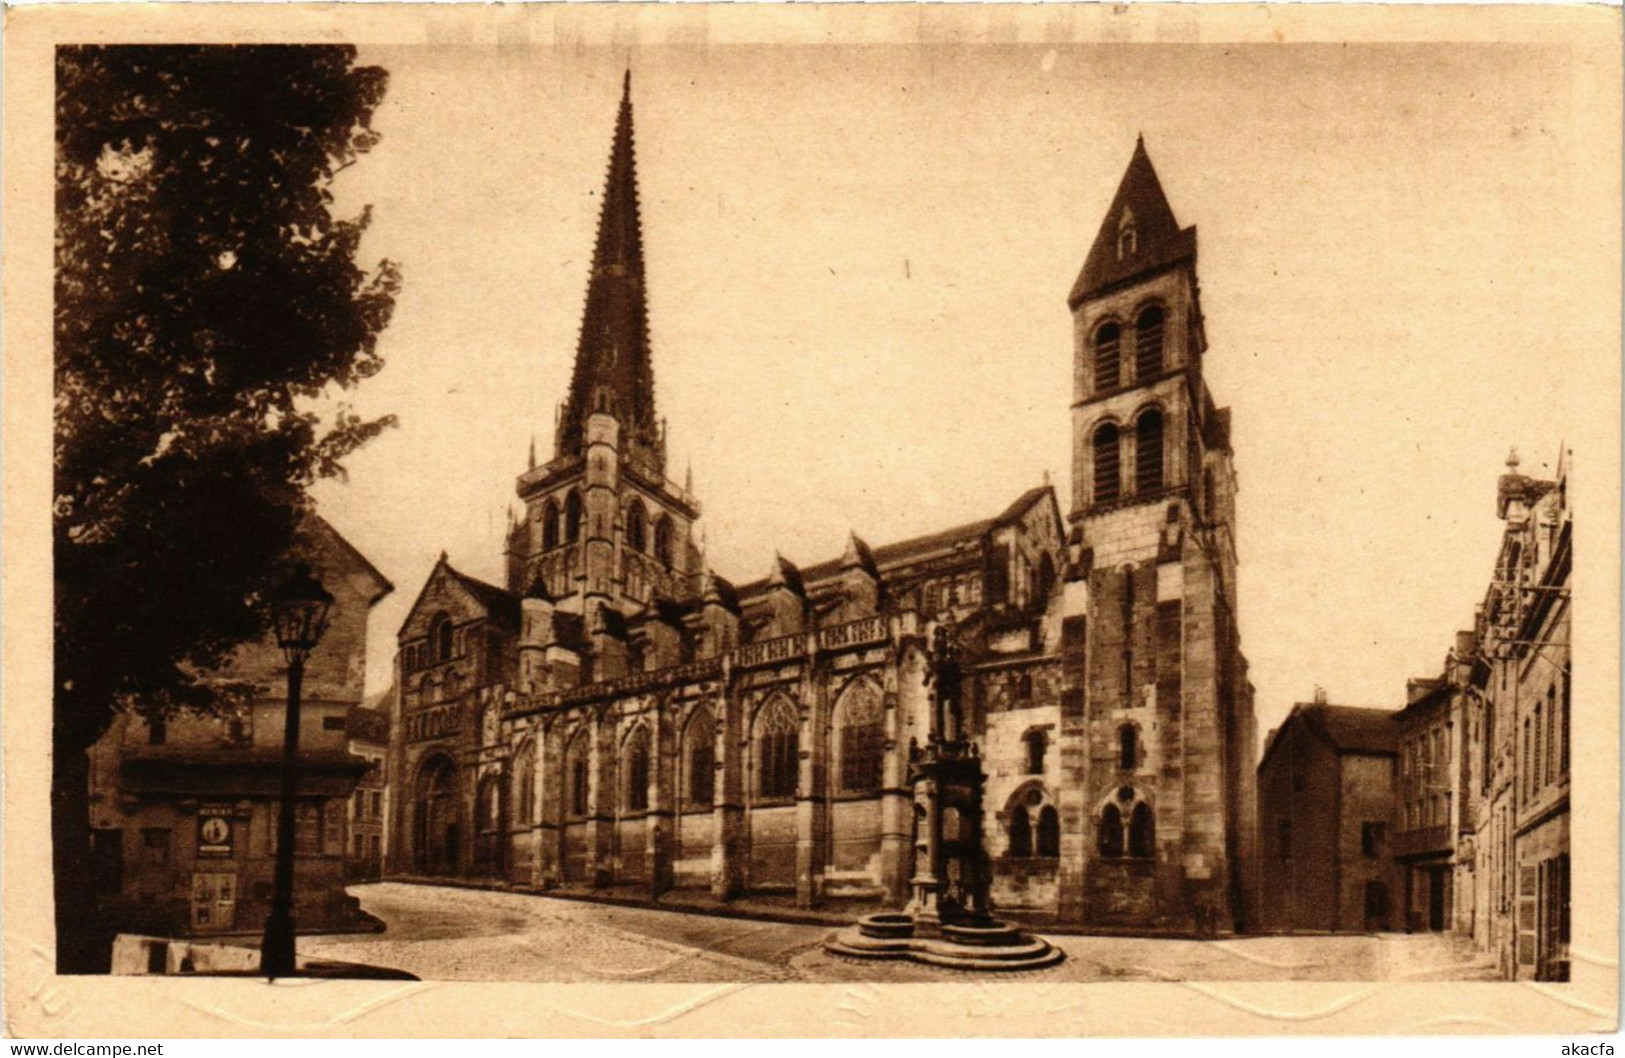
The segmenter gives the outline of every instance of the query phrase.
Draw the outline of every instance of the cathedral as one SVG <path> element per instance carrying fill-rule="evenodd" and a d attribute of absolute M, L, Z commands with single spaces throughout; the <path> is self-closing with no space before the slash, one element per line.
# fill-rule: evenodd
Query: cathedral
<path fill-rule="evenodd" d="M 1049 921 L 1127 930 L 1242 931 L 1251 923 L 1255 721 L 1235 613 L 1234 474 L 1227 410 L 1216 406 L 1203 379 L 1204 333 L 1196 271 L 1196 228 L 1179 226 L 1141 141 L 1066 301 L 1074 319 L 1073 472 L 1069 512 L 1048 485 L 988 501 L 987 518 L 912 539 L 873 545 L 852 534 L 829 560 L 802 567 L 776 556 L 761 579 L 735 584 L 707 568 L 694 538 L 700 500 L 668 476 L 665 429 L 656 415 L 629 79 L 619 105 L 573 373 L 549 458 L 517 477 L 523 512 L 507 533 L 505 585 L 491 585 L 438 561 L 399 632 L 389 765 L 392 799 L 389 874 L 489 879 L 519 888 L 616 891 L 651 898 L 676 890 L 707 891 L 719 900 L 774 892 L 804 908 L 903 904 L 914 868 L 914 807 L 907 766 L 911 742 L 924 742 L 933 699 L 927 677 L 936 630 L 948 629 L 961 660 L 963 720 L 984 761 L 984 833 L 996 908 Z"/>

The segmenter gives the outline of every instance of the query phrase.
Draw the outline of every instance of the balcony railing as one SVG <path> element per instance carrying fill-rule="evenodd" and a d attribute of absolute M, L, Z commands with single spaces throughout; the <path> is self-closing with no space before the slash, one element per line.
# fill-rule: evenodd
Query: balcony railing
<path fill-rule="evenodd" d="M 1397 832 L 1392 839 L 1392 851 L 1395 856 L 1413 855 L 1436 852 L 1448 852 L 1454 848 L 1450 828 L 1446 823 L 1414 830 Z"/>

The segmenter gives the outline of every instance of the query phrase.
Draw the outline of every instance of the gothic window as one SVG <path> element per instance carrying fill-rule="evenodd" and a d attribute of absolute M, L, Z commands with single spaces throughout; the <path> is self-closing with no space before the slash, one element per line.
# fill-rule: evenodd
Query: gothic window
<path fill-rule="evenodd" d="M 1093 439 L 1094 502 L 1099 503 L 1115 499 L 1119 496 L 1121 484 L 1120 464 L 1120 439 L 1118 427 L 1112 423 L 1104 423 L 1096 429 Z"/>
<path fill-rule="evenodd" d="M 1134 857 L 1149 858 L 1154 855 L 1154 825 L 1151 811 L 1147 803 L 1141 802 L 1134 806 L 1130 816 L 1129 833 L 1129 855 Z"/>
<path fill-rule="evenodd" d="M 1029 701 L 1033 695 L 1033 684 L 1031 674 L 1022 673 L 1016 680 L 1015 693 L 1016 701 Z"/>
<path fill-rule="evenodd" d="M 1125 724 L 1118 729 L 1119 745 L 1119 768 L 1130 771 L 1138 766 L 1138 745 L 1137 732 L 1133 725 Z"/>
<path fill-rule="evenodd" d="M 574 543 L 580 539 L 582 529 L 583 507 L 579 493 L 573 490 L 567 495 L 564 510 L 564 530 L 566 543 Z"/>
<path fill-rule="evenodd" d="M 844 792 L 871 792 L 879 789 L 882 782 L 884 739 L 882 711 L 878 696 L 871 685 L 861 682 L 852 685 L 843 693 L 837 705 L 839 720 L 840 786 Z"/>
<path fill-rule="evenodd" d="M 1099 854 L 1106 858 L 1117 858 L 1123 856 L 1124 842 L 1122 816 L 1121 812 L 1115 803 L 1109 803 L 1102 809 L 1099 821 L 1098 846 Z"/>
<path fill-rule="evenodd" d="M 648 810 L 648 792 L 650 765 L 649 739 L 647 729 L 640 723 L 626 740 L 622 758 L 625 762 L 625 788 L 623 802 L 626 810 L 635 812 Z"/>
<path fill-rule="evenodd" d="M 589 806 L 589 767 L 588 740 L 585 729 L 581 729 L 572 740 L 566 752 L 566 773 L 569 783 L 569 809 L 572 816 L 581 817 L 587 814 Z"/>
<path fill-rule="evenodd" d="M 713 803 L 715 770 L 715 736 L 713 723 L 708 708 L 697 708 L 685 729 L 683 758 L 687 772 L 686 803 L 692 807 L 708 807 Z"/>
<path fill-rule="evenodd" d="M 1159 410 L 1149 409 L 1141 414 L 1136 422 L 1136 491 L 1145 493 L 1161 489 L 1164 483 L 1163 464 L 1163 416 Z"/>
<path fill-rule="evenodd" d="M 1033 855 L 1031 825 L 1028 812 L 1025 806 L 1016 806 L 1011 809 L 1009 825 L 1009 838 L 1008 855 L 1012 857 L 1029 857 Z"/>
<path fill-rule="evenodd" d="M 1058 857 L 1060 853 L 1060 827 L 1058 813 L 1054 805 L 1045 805 L 1039 812 L 1037 829 L 1036 854 L 1041 857 Z"/>
<path fill-rule="evenodd" d="M 1152 305 L 1143 310 L 1136 321 L 1136 376 L 1138 381 L 1144 382 L 1160 374 L 1164 366 L 1164 312 L 1160 307 Z"/>
<path fill-rule="evenodd" d="M 1121 326 L 1115 322 L 1108 322 L 1099 327 L 1095 333 L 1093 345 L 1094 369 L 1094 388 L 1097 393 L 1116 388 L 1121 382 L 1120 362 L 1121 354 Z"/>
<path fill-rule="evenodd" d="M 654 533 L 654 552 L 657 559 L 661 564 L 669 568 L 673 565 L 673 532 L 671 519 L 666 517 L 660 517 L 655 524 Z"/>
<path fill-rule="evenodd" d="M 453 653 L 454 631 L 449 616 L 442 612 L 434 617 L 431 623 L 430 640 L 434 660 L 437 664 L 451 659 Z"/>
<path fill-rule="evenodd" d="M 481 832 L 496 831 L 500 826 L 501 808 L 500 787 L 495 775 L 482 779 L 477 799 L 477 822 Z"/>
<path fill-rule="evenodd" d="M 793 705 L 785 698 L 776 698 L 763 707 L 756 721 L 756 750 L 758 766 L 758 792 L 763 798 L 793 797 L 797 789 L 799 760 L 799 719 Z"/>
<path fill-rule="evenodd" d="M 1045 768 L 1045 761 L 1047 749 L 1047 738 L 1045 732 L 1038 730 L 1027 733 L 1023 738 L 1026 752 L 1026 773 L 1032 775 L 1043 775 Z"/>
<path fill-rule="evenodd" d="M 557 547 L 560 541 L 559 522 L 559 507 L 553 500 L 549 499 L 544 506 L 541 517 L 542 523 L 542 546 L 544 550 L 550 550 Z"/>
<path fill-rule="evenodd" d="M 647 544 L 647 522 L 644 507 L 640 500 L 634 499 L 628 509 L 626 519 L 626 542 L 628 547 L 639 552 L 646 550 Z"/>
<path fill-rule="evenodd" d="M 517 805 L 519 823 L 527 826 L 534 822 L 535 810 L 535 779 L 534 743 L 527 742 L 516 755 L 514 771 L 514 789 L 513 803 Z"/>

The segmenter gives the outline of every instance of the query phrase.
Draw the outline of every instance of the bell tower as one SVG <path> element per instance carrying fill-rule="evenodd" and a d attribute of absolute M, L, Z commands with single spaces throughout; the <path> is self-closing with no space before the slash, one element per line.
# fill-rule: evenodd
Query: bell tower
<path fill-rule="evenodd" d="M 1199 298 L 1196 228 L 1179 225 L 1141 138 L 1067 300 L 1074 322 L 1073 473 L 1072 504 L 1073 580 L 1087 580 L 1083 659 L 1072 666 L 1072 700 L 1085 702 L 1083 805 L 1088 830 L 1083 843 L 1082 918 L 1099 924 L 1229 930 L 1246 923 L 1250 889 L 1243 863 L 1251 841 L 1253 733 L 1252 703 L 1236 623 L 1232 460 L 1229 411 L 1215 406 L 1201 373 L 1207 347 Z"/>
<path fill-rule="evenodd" d="M 524 520 L 510 532 L 509 590 L 520 593 L 539 580 L 562 612 L 588 614 L 608 606 L 626 616 L 651 606 L 657 598 L 683 600 L 695 594 L 699 560 L 690 535 L 700 508 L 688 488 L 667 480 L 665 426 L 656 416 L 648 327 L 648 307 L 635 160 L 630 72 L 624 76 L 570 387 L 555 422 L 553 458 L 537 467 L 534 460 L 518 481 L 518 494 L 525 504 Z"/>

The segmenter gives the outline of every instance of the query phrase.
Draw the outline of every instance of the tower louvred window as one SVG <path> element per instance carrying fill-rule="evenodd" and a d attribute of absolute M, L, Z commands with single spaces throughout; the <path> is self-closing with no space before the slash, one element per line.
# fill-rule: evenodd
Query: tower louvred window
<path fill-rule="evenodd" d="M 1164 484 L 1163 417 L 1160 411 L 1153 409 L 1142 413 L 1136 423 L 1135 483 L 1137 492 L 1144 493 L 1161 489 Z"/>
<path fill-rule="evenodd" d="M 1096 430 L 1093 441 L 1094 487 L 1094 501 L 1098 503 L 1115 499 L 1119 496 L 1121 487 L 1120 458 L 1120 437 L 1118 427 L 1111 423 L 1105 423 Z"/>
<path fill-rule="evenodd" d="M 1153 378 L 1162 372 L 1164 365 L 1164 312 L 1159 306 L 1149 306 L 1141 312 L 1136 322 L 1136 376 L 1141 381 Z"/>
<path fill-rule="evenodd" d="M 1120 384 L 1121 372 L 1121 327 L 1116 323 L 1106 323 L 1096 331 L 1093 345 L 1094 361 L 1094 387 L 1097 392 L 1115 388 Z"/>

